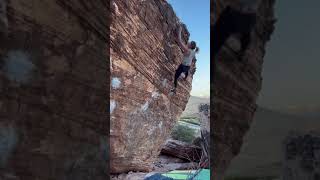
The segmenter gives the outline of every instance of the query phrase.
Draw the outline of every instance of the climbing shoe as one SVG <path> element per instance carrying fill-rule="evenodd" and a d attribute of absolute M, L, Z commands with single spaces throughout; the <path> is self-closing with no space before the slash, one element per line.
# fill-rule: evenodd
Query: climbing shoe
<path fill-rule="evenodd" d="M 169 94 L 167 95 L 172 96 L 176 94 L 176 89 L 174 88 L 172 89 L 171 89 Z"/>
<path fill-rule="evenodd" d="M 172 88 L 170 91 L 170 92 L 175 94 L 176 92 L 176 88 Z"/>

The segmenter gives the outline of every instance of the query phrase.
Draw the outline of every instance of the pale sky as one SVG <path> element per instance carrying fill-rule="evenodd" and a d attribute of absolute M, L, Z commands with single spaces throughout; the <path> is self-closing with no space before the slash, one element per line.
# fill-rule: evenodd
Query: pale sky
<path fill-rule="evenodd" d="M 275 13 L 278 20 L 275 26 L 275 31 L 270 42 L 268 44 L 264 61 L 263 72 L 263 82 L 262 91 L 258 103 L 260 106 L 264 106 L 273 109 L 300 108 L 320 108 L 320 45 L 320 25 L 319 21 L 320 13 L 320 0 L 314 0 L 303 1 L 299 0 L 276 0 Z"/>
<path fill-rule="evenodd" d="M 195 96 L 199 96 L 210 97 L 210 0 L 205 0 L 197 1 L 197 3 L 193 0 L 167 0 L 172 6 L 175 12 L 182 22 L 186 24 L 188 29 L 190 33 L 190 40 L 194 40 L 197 44 L 200 49 L 199 55 L 197 53 L 197 70 L 195 74 L 193 79 L 191 95 Z"/>

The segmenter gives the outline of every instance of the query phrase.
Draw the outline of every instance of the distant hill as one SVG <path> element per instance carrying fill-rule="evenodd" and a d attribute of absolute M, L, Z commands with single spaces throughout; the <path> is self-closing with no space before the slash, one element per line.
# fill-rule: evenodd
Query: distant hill
<path fill-rule="evenodd" d="M 320 121 L 317 121 L 313 118 L 307 118 L 309 117 L 291 115 L 270 110 L 263 108 L 258 108 L 248 133 L 245 137 L 241 152 L 232 162 L 228 170 L 227 175 L 238 176 L 276 176 L 282 173 L 281 164 L 282 154 L 281 145 L 284 138 L 288 135 L 289 131 L 295 130 L 299 131 L 320 130 Z"/>
<path fill-rule="evenodd" d="M 308 109 L 301 109 L 303 108 L 299 109 L 293 110 L 288 111 L 288 114 L 290 114 L 301 117 L 307 118 L 311 118 L 315 119 L 316 118 L 320 119 L 320 108 L 316 107 L 318 108 Z"/>
<path fill-rule="evenodd" d="M 198 106 L 202 103 L 210 103 L 210 98 L 205 98 L 193 96 L 190 97 L 185 110 L 182 114 L 182 117 L 198 117 Z"/>

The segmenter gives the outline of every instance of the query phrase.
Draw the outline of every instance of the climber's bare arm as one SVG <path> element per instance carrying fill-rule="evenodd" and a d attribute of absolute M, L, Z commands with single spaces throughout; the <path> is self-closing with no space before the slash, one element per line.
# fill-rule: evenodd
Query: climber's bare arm
<path fill-rule="evenodd" d="M 181 35 L 182 33 L 182 26 L 180 26 L 179 31 L 179 43 L 182 48 L 183 52 L 187 54 L 191 53 L 188 51 L 190 51 L 186 44 L 184 43 L 181 36 L 183 35 Z"/>
<path fill-rule="evenodd" d="M 196 63 L 196 59 L 194 57 L 192 61 L 192 65 L 193 67 Z"/>

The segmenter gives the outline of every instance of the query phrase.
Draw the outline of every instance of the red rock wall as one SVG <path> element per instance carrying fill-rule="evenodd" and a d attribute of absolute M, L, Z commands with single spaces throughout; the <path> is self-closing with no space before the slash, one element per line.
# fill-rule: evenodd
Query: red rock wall
<path fill-rule="evenodd" d="M 110 61 L 111 69 L 111 85 L 110 108 L 111 115 L 110 142 L 111 171 L 115 173 L 131 171 L 147 171 L 151 170 L 151 164 L 159 153 L 161 145 L 164 143 L 179 116 L 185 108 L 190 95 L 192 78 L 195 68 L 192 68 L 187 81 L 181 81 L 178 86 L 176 95 L 169 98 L 168 93 L 173 84 L 173 79 L 175 71 L 182 60 L 182 52 L 177 42 L 178 32 L 177 18 L 173 10 L 166 1 L 160 0 L 152 0 L 144 1 L 134 0 L 130 1 L 122 0 L 111 0 L 112 10 L 111 39 L 111 57 Z M 188 38 L 189 34 L 185 28 L 184 40 Z"/>
<path fill-rule="evenodd" d="M 261 0 L 259 6 L 257 16 L 257 22 L 251 34 L 251 42 L 242 60 L 238 54 L 240 42 L 236 37 L 231 37 L 227 42 L 220 52 L 215 58 L 215 64 L 213 84 L 213 97 L 214 103 L 212 119 L 213 130 L 211 140 L 213 143 L 212 167 L 214 173 L 214 177 L 219 180 L 223 179 L 223 175 L 232 160 L 240 151 L 243 137 L 249 129 L 252 120 L 257 107 L 256 102 L 258 96 L 261 89 L 262 79 L 261 75 L 266 42 L 269 40 L 274 28 L 274 14 L 273 10 L 274 0 Z M 216 8 L 211 12 L 212 24 L 216 21 L 225 6 L 229 4 L 236 8 L 239 6 L 238 1 L 230 0 L 216 0 L 212 7 Z"/>
<path fill-rule="evenodd" d="M 106 43 L 108 39 L 107 25 L 108 1 L 46 0 L 41 1 L 37 0 L 0 0 L 0 53 L 0 175 L 0 179 L 40 180 L 59 179 L 105 179 L 107 166 L 107 135 L 108 125 L 105 113 L 107 109 L 106 100 L 107 93 L 106 72 Z"/>

